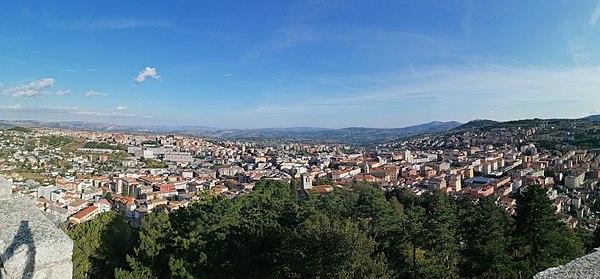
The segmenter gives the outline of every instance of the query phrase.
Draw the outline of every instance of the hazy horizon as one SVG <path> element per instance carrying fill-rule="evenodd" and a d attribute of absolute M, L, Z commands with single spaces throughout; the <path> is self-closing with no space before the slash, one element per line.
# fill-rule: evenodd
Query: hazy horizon
<path fill-rule="evenodd" d="M 136 127 L 145 128 L 143 127 L 154 128 L 181 128 L 185 127 L 196 128 L 202 128 L 218 130 L 249 130 L 272 129 L 317 129 L 330 130 L 350 128 L 386 129 L 399 129 L 439 122 L 440 123 L 448 123 L 455 122 L 463 125 L 472 121 L 487 121 L 487 120 L 499 122 L 503 122 L 525 120 L 532 120 L 537 118 L 546 120 L 553 119 L 579 119 L 600 114 L 591 114 L 586 116 L 574 118 L 562 117 L 556 117 L 542 118 L 538 117 L 510 119 L 501 120 L 495 119 L 482 119 L 484 118 L 471 119 L 467 121 L 445 120 L 435 120 L 424 122 L 409 124 L 405 126 L 389 127 L 350 126 L 336 127 L 303 126 L 287 126 L 244 127 L 226 127 L 212 126 L 197 124 L 179 124 L 175 123 L 159 124 L 122 124 L 98 121 L 73 120 L 55 121 L 50 121 L 30 119 L 0 119 L 0 122 L 23 122 L 36 121 L 46 123 L 52 123 L 56 122 L 69 123 L 80 122 L 84 123 L 110 125 Z"/>

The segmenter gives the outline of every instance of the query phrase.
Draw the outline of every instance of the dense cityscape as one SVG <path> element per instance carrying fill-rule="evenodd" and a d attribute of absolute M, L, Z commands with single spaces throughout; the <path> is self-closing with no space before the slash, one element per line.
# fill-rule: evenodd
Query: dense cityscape
<path fill-rule="evenodd" d="M 582 142 L 581 134 L 590 135 L 600 126 L 593 118 L 573 120 L 529 120 L 508 122 L 474 121 L 446 131 L 372 145 L 351 145 L 343 143 L 319 144 L 293 143 L 273 139 L 261 141 L 206 140 L 195 136 L 110 132 L 15 126 L 1 130 L 1 169 L 16 194 L 34 201 L 38 209 L 74 239 L 74 277 L 119 276 L 177 277 L 180 271 L 190 276 L 237 277 L 245 273 L 251 278 L 269 276 L 293 276 L 308 277 L 331 276 L 336 273 L 310 274 L 308 270 L 269 268 L 248 271 L 249 266 L 260 263 L 260 259 L 245 259 L 237 268 L 250 264 L 236 274 L 236 268 L 228 267 L 229 273 L 208 265 L 212 259 L 189 261 L 192 266 L 157 270 L 160 261 L 149 265 L 149 271 L 141 272 L 135 261 L 146 257 L 132 244 L 143 240 L 150 229 L 147 224 L 162 214 L 194 218 L 222 199 L 240 203 L 260 197 L 274 199 L 264 204 L 253 202 L 250 206 L 282 216 L 273 218 L 278 223 L 286 211 L 299 206 L 295 222 L 310 222 L 312 213 L 304 212 L 307 207 L 325 211 L 324 218 L 348 218 L 361 225 L 351 228 L 365 234 L 365 239 L 378 241 L 367 253 L 373 267 L 349 277 L 444 277 L 448 274 L 467 276 L 485 276 L 486 272 L 498 272 L 505 278 L 522 272 L 528 276 L 549 267 L 567 262 L 600 245 L 595 234 L 600 206 L 596 187 L 600 177 L 600 157 L 597 149 Z M 519 203 L 532 186 L 541 194 L 553 217 L 567 228 L 557 239 L 574 243 L 563 250 L 550 246 L 524 249 L 523 245 L 503 244 L 491 251 L 472 252 L 510 237 L 518 238 L 510 221 L 496 231 L 464 232 L 465 213 L 480 206 L 495 218 L 523 218 Z M 113 230 L 117 220 L 129 228 L 114 232 L 113 238 L 130 239 L 129 243 L 110 248 L 101 239 L 96 250 L 89 248 L 90 241 L 100 241 L 88 232 L 92 226 L 104 230 Z M 559 253 L 550 262 L 528 262 L 533 253 L 526 249 L 552 249 Z M 267 220 L 267 215 L 238 211 L 240 221 Z M 476 255 L 492 258 L 462 260 L 479 261 L 479 267 L 466 267 L 460 257 L 468 249 L 465 257 Z M 112 257 L 113 264 L 100 267 L 94 260 L 98 256 Z M 352 209 L 329 208 L 335 196 Z M 464 233 L 482 237 L 477 245 L 468 242 Z M 523 255 L 506 261 L 502 249 Z M 441 261 L 434 252 L 454 257 L 451 263 Z M 436 218 L 442 218 L 443 229 L 429 224 Z M 271 208 L 284 201 L 290 208 Z M 542 233 L 533 237 L 549 237 L 545 242 L 552 243 L 551 237 Z M 118 249 L 110 253 L 101 252 L 101 248 Z M 391 220 L 377 216 L 386 212 Z M 176 234 L 162 241 L 175 241 Z M 402 240 L 400 234 L 416 237 Z M 380 222 L 391 222 L 385 230 Z M 443 249 L 430 245 L 435 240 Z M 383 239 L 397 243 L 382 244 Z M 442 234 L 431 236 L 432 230 Z M 493 240 L 486 233 L 495 234 Z M 420 222 L 421 229 L 413 227 Z M 243 242 L 238 245 L 254 245 Z"/>

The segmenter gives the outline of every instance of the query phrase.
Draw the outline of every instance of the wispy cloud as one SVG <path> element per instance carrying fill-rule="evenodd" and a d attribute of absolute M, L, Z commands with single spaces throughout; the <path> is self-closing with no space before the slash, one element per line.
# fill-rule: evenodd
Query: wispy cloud
<path fill-rule="evenodd" d="M 499 112 L 497 116 L 506 119 L 533 117 L 556 117 L 579 116 L 583 112 L 591 111 L 597 103 L 600 90 L 600 67 L 579 68 L 575 67 L 538 67 L 495 65 L 489 65 L 450 67 L 446 66 L 424 67 L 414 67 L 403 71 L 347 76 L 320 76 L 309 82 L 314 86 L 308 91 L 302 90 L 285 94 L 274 94 L 268 99 L 240 113 L 240 121 L 260 121 L 266 117 L 275 117 L 285 125 L 297 125 L 295 118 L 306 119 L 305 115 L 313 115 L 313 122 L 328 126 L 341 126 L 356 125 L 398 127 L 403 125 L 392 120 L 403 116 L 402 111 L 418 112 L 411 123 L 443 119 L 469 120 L 476 118 L 487 118 L 490 111 Z M 362 112 L 373 116 L 367 120 L 357 117 L 362 114 L 357 112 Z M 343 124 L 327 123 L 321 120 L 330 118 Z M 380 120 L 376 116 L 382 111 L 398 111 L 383 114 Z M 339 119 L 338 115 L 349 115 L 344 119 Z M 288 112 L 283 113 L 282 107 Z M 366 121 L 373 123 L 361 123 Z"/>
<path fill-rule="evenodd" d="M 67 89 L 65 90 L 58 90 L 56 93 L 56 95 L 61 96 L 67 95 L 71 94 L 71 90 Z"/>
<path fill-rule="evenodd" d="M 365 81 L 377 81 L 382 84 L 381 89 L 369 94 L 355 94 L 346 100 L 353 102 L 358 100 L 393 101 L 420 98 L 436 101 L 458 100 L 470 103 L 489 103 L 494 104 L 493 99 L 506 103 L 526 102 L 542 99 L 557 101 L 576 99 L 583 100 L 596 97 L 596 93 L 600 88 L 600 81 L 596 77 L 600 75 L 600 68 L 578 68 L 556 67 L 547 68 L 488 65 L 481 66 L 459 67 L 425 67 L 418 70 L 422 74 L 393 73 L 359 76 L 354 78 Z M 349 80 L 340 80 L 341 84 L 348 84 Z"/>
<path fill-rule="evenodd" d="M 576 39 L 567 40 L 568 42 L 569 49 L 571 53 L 573 61 L 573 63 L 577 66 L 579 66 L 589 61 L 591 55 L 587 49 L 586 42 L 586 37 L 580 37 Z"/>
<path fill-rule="evenodd" d="M 85 20 L 76 21 L 54 22 L 49 25 L 64 29 L 87 31 L 99 31 L 103 30 L 126 29 L 151 28 L 162 28 L 175 26 L 174 24 L 168 21 L 157 19 L 145 19 L 123 18 L 115 18 L 111 19 Z"/>
<path fill-rule="evenodd" d="M 19 85 L 8 89 L 2 92 L 5 95 L 10 95 L 15 97 L 32 98 L 36 97 L 40 97 L 46 93 L 48 88 L 52 86 L 55 82 L 55 78 L 45 78 L 23 85 Z"/>
<path fill-rule="evenodd" d="M 119 111 L 126 111 L 128 107 L 126 106 L 117 106 L 116 110 Z"/>
<path fill-rule="evenodd" d="M 598 2 L 597 0 L 596 6 L 593 12 L 590 17 L 589 24 L 591 26 L 595 26 L 597 22 L 600 17 L 600 0 Z"/>
<path fill-rule="evenodd" d="M 12 105 L 0 106 L 0 111 L 7 111 L 24 113 L 28 114 L 38 114 L 67 115 L 87 117 L 87 116 L 96 117 L 125 117 L 130 118 L 134 117 L 141 118 L 156 118 L 151 115 L 139 115 L 122 111 L 106 112 L 102 112 L 98 111 L 90 110 L 84 108 L 67 106 L 63 107 L 44 106 L 34 107 L 28 107 L 21 105 L 19 102 L 18 104 Z"/>
<path fill-rule="evenodd" d="M 71 68 L 67 69 L 64 69 L 52 75 L 57 76 L 58 76 L 62 75 L 66 73 L 70 74 L 75 73 L 79 73 L 86 72 L 88 73 L 97 71 L 98 70 L 93 68 L 81 69 L 76 69 Z"/>
<path fill-rule="evenodd" d="M 148 78 L 152 78 L 160 81 L 161 77 L 157 72 L 155 68 L 149 66 L 145 67 L 143 71 L 140 72 L 134 80 L 134 81 L 136 84 L 140 84 L 146 80 Z"/>
<path fill-rule="evenodd" d="M 24 107 L 19 103 L 17 103 L 17 104 L 5 106 L 0 106 L 0 109 L 3 110 L 18 110 Z"/>
<path fill-rule="evenodd" d="M 86 91 L 85 95 L 90 97 L 97 96 L 106 96 L 109 94 L 105 93 L 99 92 L 91 90 L 87 92 Z"/>
<path fill-rule="evenodd" d="M 325 43 L 325 47 L 330 47 L 330 45 L 337 45 L 339 49 L 352 49 L 361 53 L 378 52 L 380 55 L 382 51 L 395 55 L 399 54 L 397 50 L 410 46 L 422 51 L 426 50 L 430 50 L 434 52 L 450 52 L 450 46 L 446 38 L 437 38 L 428 34 L 415 32 L 370 28 L 352 26 L 317 24 L 306 24 L 300 25 L 284 26 L 272 31 L 272 36 L 266 40 L 247 50 L 242 57 L 243 62 L 251 61 L 265 56 L 284 52 L 290 49 L 307 45 L 317 45 Z M 431 56 L 431 51 L 426 53 Z"/>
<path fill-rule="evenodd" d="M 465 4 L 465 12 L 463 16 L 461 17 L 459 22 L 461 26 L 463 33 L 470 35 L 471 33 L 471 23 L 474 10 L 474 5 L 473 1 L 469 0 L 468 0 L 464 2 Z"/>

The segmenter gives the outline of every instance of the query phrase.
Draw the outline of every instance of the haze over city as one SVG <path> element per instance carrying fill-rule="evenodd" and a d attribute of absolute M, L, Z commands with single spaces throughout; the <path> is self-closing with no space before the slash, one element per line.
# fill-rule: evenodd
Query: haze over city
<path fill-rule="evenodd" d="M 4 27 L 0 36 L 0 119 L 29 119 L 51 121 L 81 120 L 123 124 L 180 124 L 235 128 L 311 126 L 335 128 L 353 126 L 376 127 L 400 127 L 437 120 L 466 122 L 472 119 L 504 120 L 526 118 L 581 117 L 598 112 L 600 82 L 599 33 L 600 1 L 415 1 L 411 4 L 400 1 L 300 1 L 220 2 L 216 3 L 105 1 L 93 3 L 76 1 L 42 2 L 2 1 L 0 23 Z"/>

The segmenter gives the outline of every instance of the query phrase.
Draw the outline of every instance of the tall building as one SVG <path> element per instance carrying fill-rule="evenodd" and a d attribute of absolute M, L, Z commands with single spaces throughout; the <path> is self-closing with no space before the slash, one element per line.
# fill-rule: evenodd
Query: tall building
<path fill-rule="evenodd" d="M 313 184 L 312 186 L 313 179 L 312 175 L 304 173 L 302 174 L 301 175 L 301 190 L 307 190 L 312 189 Z"/>
<path fill-rule="evenodd" d="M 409 150 L 403 150 L 402 153 L 403 160 L 407 161 L 407 162 L 411 163 L 413 162 L 413 158 L 411 154 L 411 151 Z"/>
<path fill-rule="evenodd" d="M 583 172 L 579 174 L 572 174 L 565 177 L 565 185 L 566 187 L 571 189 L 580 187 L 583 183 L 585 178 L 585 173 Z"/>
<path fill-rule="evenodd" d="M 308 190 L 312 189 L 313 185 L 312 186 L 313 179 L 312 175 L 309 174 L 311 173 L 305 173 L 301 174 L 300 188 L 298 191 L 298 201 L 301 202 L 306 198 L 308 194 Z"/>
<path fill-rule="evenodd" d="M 52 195 L 52 191 L 54 191 L 58 189 L 58 188 L 53 185 L 50 185 L 46 186 L 42 186 L 37 189 L 38 198 L 41 197 L 43 197 L 49 200 L 50 200 Z"/>

